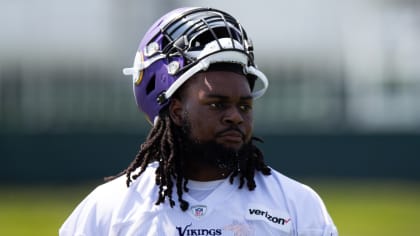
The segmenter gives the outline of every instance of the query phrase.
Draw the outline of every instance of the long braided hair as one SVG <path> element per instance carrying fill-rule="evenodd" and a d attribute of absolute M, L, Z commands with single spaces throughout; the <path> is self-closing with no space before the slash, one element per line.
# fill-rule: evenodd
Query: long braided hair
<path fill-rule="evenodd" d="M 150 131 L 145 141 L 141 146 L 139 151 L 135 158 L 125 170 L 118 175 L 107 179 L 110 180 L 125 174 L 127 178 L 126 183 L 128 186 L 146 170 L 148 164 L 157 161 L 159 164 L 156 170 L 155 182 L 159 187 L 159 193 L 156 205 L 164 202 L 166 197 L 169 199 L 169 203 L 172 208 L 175 204 L 172 194 L 172 190 L 175 182 L 180 208 L 184 211 L 188 210 L 189 204 L 182 197 L 183 193 L 188 191 L 187 185 L 188 181 L 184 173 L 185 165 L 183 157 L 186 152 L 186 148 L 185 141 L 180 133 L 181 129 L 171 119 L 167 111 L 162 111 L 158 120 Z M 271 169 L 265 164 L 262 153 L 258 147 L 252 141 L 263 141 L 253 136 L 247 149 L 243 153 L 245 158 L 235 158 L 233 165 L 240 168 L 233 168 L 230 177 L 230 182 L 233 183 L 235 177 L 239 176 L 239 188 L 242 188 L 246 181 L 248 189 L 251 191 L 255 189 L 256 185 L 254 179 L 255 171 L 259 171 L 266 175 L 271 175 Z M 138 169 L 138 173 L 133 173 Z"/>

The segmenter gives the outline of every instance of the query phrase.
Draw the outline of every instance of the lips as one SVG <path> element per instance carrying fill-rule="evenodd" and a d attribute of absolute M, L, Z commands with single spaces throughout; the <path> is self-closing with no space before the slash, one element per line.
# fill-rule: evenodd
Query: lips
<path fill-rule="evenodd" d="M 242 143 L 244 138 L 244 137 L 243 133 L 237 130 L 229 129 L 231 130 L 222 131 L 224 132 L 219 133 L 218 137 L 221 138 L 227 142 L 238 143 Z"/>

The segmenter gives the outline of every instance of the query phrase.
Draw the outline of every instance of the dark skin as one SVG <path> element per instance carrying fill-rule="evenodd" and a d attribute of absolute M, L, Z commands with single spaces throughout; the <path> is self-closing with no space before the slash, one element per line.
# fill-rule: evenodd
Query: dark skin
<path fill-rule="evenodd" d="M 233 72 L 223 71 L 211 71 L 198 73 L 185 84 L 182 88 L 180 98 L 173 98 L 169 108 L 170 115 L 176 125 L 181 126 L 187 118 L 191 126 L 191 138 L 199 142 L 215 141 L 215 142 L 233 150 L 237 151 L 246 143 L 250 141 L 253 129 L 253 116 L 252 111 L 253 101 L 249 84 L 245 76 Z M 227 177 L 231 171 L 214 167 L 205 166 L 199 162 L 191 161 L 187 163 L 186 170 L 191 170 L 186 173 L 186 177 L 193 180 L 202 181 L 207 181 L 219 179 Z"/>

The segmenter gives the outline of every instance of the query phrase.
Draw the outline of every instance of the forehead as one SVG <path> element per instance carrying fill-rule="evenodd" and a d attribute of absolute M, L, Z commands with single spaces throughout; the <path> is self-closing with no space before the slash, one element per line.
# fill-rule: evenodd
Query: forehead
<path fill-rule="evenodd" d="M 185 90 L 189 94 L 214 94 L 226 96 L 251 96 L 251 90 L 247 78 L 243 75 L 237 73 L 226 71 L 210 71 L 206 72 L 202 72 L 197 74 L 187 82 Z"/>

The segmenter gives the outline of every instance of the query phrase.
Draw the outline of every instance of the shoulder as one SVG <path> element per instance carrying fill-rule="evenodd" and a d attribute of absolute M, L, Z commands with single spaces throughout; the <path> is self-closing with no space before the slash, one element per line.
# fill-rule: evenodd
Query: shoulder
<path fill-rule="evenodd" d="M 98 230 L 103 230 L 110 220 L 112 216 L 112 212 L 122 194 L 127 188 L 124 182 L 125 177 L 121 176 L 121 177 L 101 185 L 97 187 L 80 202 L 63 224 L 60 229 L 60 235 L 89 235 L 89 233 L 98 232 Z"/>
<path fill-rule="evenodd" d="M 129 188 L 126 183 L 127 178 L 126 175 L 121 176 L 111 181 L 98 186 L 83 200 L 89 202 L 93 206 L 97 207 L 99 206 L 104 213 L 111 213 L 115 207 L 119 207 L 120 203 L 130 196 L 134 194 L 148 193 L 150 189 L 155 189 L 154 173 L 156 168 L 156 163 L 151 163 L 143 173 L 136 180 L 132 181 Z"/>
<path fill-rule="evenodd" d="M 321 201 L 319 196 L 312 188 L 305 184 L 282 174 L 277 171 L 272 169 L 271 177 L 273 182 L 277 182 L 277 185 L 285 195 L 289 201 L 295 201 L 301 203 L 301 202 L 312 201 L 318 202 Z"/>
<path fill-rule="evenodd" d="M 260 173 L 256 175 L 257 187 L 267 188 L 268 191 L 273 192 L 277 194 L 281 193 L 286 200 L 291 201 L 301 202 L 309 200 L 318 202 L 320 199 L 317 193 L 310 187 L 296 180 L 284 175 L 281 173 L 271 168 L 271 175 L 265 176 Z"/>
<path fill-rule="evenodd" d="M 296 230 L 301 235 L 322 235 L 326 229 L 331 232 L 327 235 L 337 235 L 335 226 L 331 218 L 323 201 L 317 192 L 309 186 L 289 177 L 286 176 L 273 169 L 271 176 L 258 176 L 259 184 L 267 187 L 267 190 L 285 204 L 288 211 L 292 218 L 294 219 Z"/>
<path fill-rule="evenodd" d="M 146 191 L 153 191 L 154 187 L 154 180 L 152 175 L 155 167 L 151 164 L 141 176 L 134 181 L 132 183 L 128 188 L 126 184 L 126 176 L 124 175 L 117 178 L 111 181 L 98 186 L 89 194 L 78 205 L 60 228 L 60 235 L 106 235 L 116 215 L 120 214 L 122 210 L 126 209 L 129 202 L 134 198 L 141 199 L 142 195 L 151 195 Z M 141 191 L 137 188 L 142 187 Z"/>

